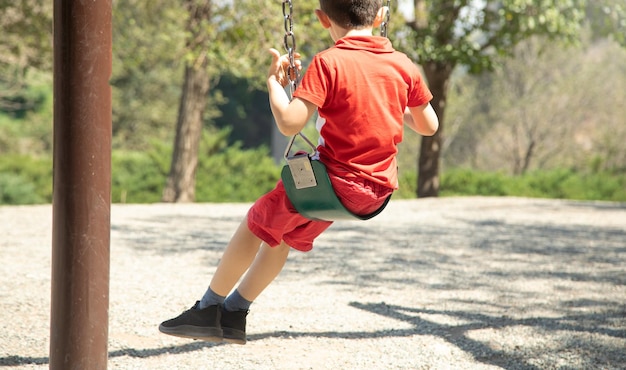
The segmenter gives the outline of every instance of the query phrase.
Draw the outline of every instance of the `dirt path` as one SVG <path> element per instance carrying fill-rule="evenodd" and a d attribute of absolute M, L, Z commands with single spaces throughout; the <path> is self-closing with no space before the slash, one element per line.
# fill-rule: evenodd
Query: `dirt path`
<path fill-rule="evenodd" d="M 158 334 L 157 324 L 189 308 L 204 291 L 225 244 L 249 206 L 245 204 L 137 205 L 114 205 L 112 212 L 110 305 L 109 316 L 109 369 L 596 369 L 626 369 L 626 204 L 507 198 L 472 197 L 393 201 L 383 214 L 368 222 L 337 222 L 317 242 L 313 251 L 307 254 L 292 252 L 284 272 L 252 306 L 248 328 L 249 344 L 242 346 L 196 342 Z M 48 369 L 50 292 L 51 206 L 0 207 L 0 367 L 23 369 Z"/>

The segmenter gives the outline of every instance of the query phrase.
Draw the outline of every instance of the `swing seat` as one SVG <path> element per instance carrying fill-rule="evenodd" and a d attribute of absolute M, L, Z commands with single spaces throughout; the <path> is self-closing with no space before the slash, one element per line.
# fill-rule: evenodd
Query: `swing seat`
<path fill-rule="evenodd" d="M 379 208 L 371 214 L 363 215 L 357 215 L 345 208 L 338 198 L 333 188 L 328 174 L 324 164 L 317 160 L 310 160 L 306 154 L 302 157 L 306 166 L 307 161 L 312 168 L 314 176 L 313 185 L 308 185 L 296 184 L 300 175 L 293 176 L 292 169 L 288 164 L 284 166 L 281 173 L 281 177 L 288 197 L 298 213 L 307 218 L 314 220 L 330 221 L 341 220 L 368 220 L 379 214 L 385 208 L 391 197 L 391 194 Z"/>

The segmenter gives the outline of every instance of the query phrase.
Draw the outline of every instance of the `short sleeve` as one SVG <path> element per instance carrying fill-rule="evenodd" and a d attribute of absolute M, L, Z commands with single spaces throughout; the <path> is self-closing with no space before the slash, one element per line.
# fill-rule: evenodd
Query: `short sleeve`
<path fill-rule="evenodd" d="M 411 76 L 411 82 L 409 90 L 408 99 L 408 107 L 415 107 L 423 105 L 431 101 L 433 96 L 426 84 L 426 83 L 420 72 L 419 68 L 417 66 L 413 65 Z"/>
<path fill-rule="evenodd" d="M 294 93 L 294 97 L 297 97 L 306 100 L 319 107 L 323 106 L 328 95 L 328 91 L 330 84 L 330 74 L 327 67 L 323 62 L 319 55 L 316 55 L 307 69 L 298 87 Z"/>

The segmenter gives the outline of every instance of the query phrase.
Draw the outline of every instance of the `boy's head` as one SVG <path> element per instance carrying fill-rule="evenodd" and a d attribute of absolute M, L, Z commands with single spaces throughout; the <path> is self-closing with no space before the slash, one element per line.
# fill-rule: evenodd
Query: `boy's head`
<path fill-rule="evenodd" d="M 378 12 L 382 6 L 382 0 L 319 0 L 321 9 L 337 25 L 346 29 L 358 29 L 370 27 L 374 24 Z"/>

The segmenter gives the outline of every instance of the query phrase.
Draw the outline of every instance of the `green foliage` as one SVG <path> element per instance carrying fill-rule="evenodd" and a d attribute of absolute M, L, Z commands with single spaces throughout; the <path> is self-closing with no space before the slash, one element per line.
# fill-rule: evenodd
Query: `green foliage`
<path fill-rule="evenodd" d="M 540 198 L 552 198 L 586 200 L 597 200 L 626 202 L 626 172 L 584 172 L 567 169 L 558 169 L 547 171 L 535 171 L 519 176 L 513 176 L 505 173 L 480 171 L 469 169 L 458 168 L 449 170 L 443 173 L 440 196 L 510 196 Z M 394 199 L 415 199 L 417 176 L 416 170 L 411 171 L 401 171 L 399 179 L 399 190 L 394 193 Z"/>
<path fill-rule="evenodd" d="M 111 195 L 111 201 L 114 203 L 151 203 L 160 201 L 162 189 L 165 182 L 165 175 L 151 153 L 143 152 L 113 151 L 112 156 Z"/>
<path fill-rule="evenodd" d="M 279 169 L 269 156 L 266 147 L 245 150 L 238 144 L 226 146 L 229 129 L 218 131 L 211 129 L 204 132 L 201 144 L 201 151 L 196 176 L 196 202 L 251 202 L 264 193 L 272 189 L 279 177 Z M 112 166 L 112 201 L 126 203 L 160 202 L 171 159 L 171 147 L 159 142 L 153 142 L 151 150 L 139 152 L 114 151 Z"/>
<path fill-rule="evenodd" d="M 558 169 L 547 172 L 535 172 L 525 175 L 520 178 L 520 184 L 523 184 L 524 191 L 530 195 L 528 196 L 543 197 L 550 197 L 550 195 L 555 198 L 566 198 L 566 195 L 569 190 L 563 186 L 567 183 L 573 184 L 582 180 L 578 179 L 577 181 L 572 178 L 576 175 L 571 170 L 563 169 Z"/>
<path fill-rule="evenodd" d="M 457 170 L 444 173 L 442 177 L 441 194 L 444 195 L 458 194 L 475 195 L 489 195 L 500 196 L 507 195 L 512 187 L 509 178 L 497 173 L 481 173 L 469 170 Z"/>
<path fill-rule="evenodd" d="M 203 132 L 203 137 L 200 146 L 200 153 L 198 167 L 196 173 L 196 202 L 233 202 L 242 201 L 251 202 L 264 193 L 272 189 L 279 177 L 279 169 L 270 157 L 268 149 L 264 146 L 252 149 L 242 149 L 240 141 L 232 145 L 227 145 L 228 139 L 231 133 L 231 128 L 220 129 L 210 128 Z"/>
<path fill-rule="evenodd" d="M 597 173 L 582 173 L 578 172 L 561 170 L 562 171 L 550 171 L 546 177 L 545 173 L 542 177 L 547 178 L 546 182 L 552 181 L 552 187 L 546 190 L 546 197 L 571 199 L 590 200 L 626 201 L 626 175 L 623 174 L 619 175 L 605 172 Z M 550 173 L 555 173 L 554 178 L 550 178 Z M 537 181 L 532 183 L 538 187 Z"/>
<path fill-rule="evenodd" d="M 222 101 L 219 107 L 221 115 L 210 120 L 219 128 L 231 128 L 229 143 L 242 142 L 243 148 L 252 148 L 271 145 L 271 134 L 274 124 L 265 87 L 261 90 L 253 86 L 251 79 L 241 79 L 231 74 L 224 74 L 215 88 L 210 93 L 212 101 Z"/>
<path fill-rule="evenodd" d="M 40 110 L 51 95 L 51 84 L 47 84 L 43 85 L 33 77 L 33 73 L 30 73 L 24 77 L 23 86 L 15 95 L 5 97 L 3 102 L 5 113 L 8 116 L 15 119 L 24 119 L 29 112 Z M 52 82 L 49 77 L 46 82 Z"/>
<path fill-rule="evenodd" d="M 231 2 L 211 2 L 192 0 L 181 3 L 162 0 L 130 0 L 113 3 L 113 72 L 111 80 L 113 91 L 113 144 L 115 149 L 147 150 L 154 140 L 169 142 L 174 136 L 185 63 L 205 61 L 212 80 L 211 91 L 204 117 L 205 121 L 224 127 L 231 122 L 240 122 L 245 128 L 237 127 L 235 140 L 242 140 L 246 148 L 252 143 L 268 145 L 271 134 L 265 84 L 267 65 L 271 59 L 267 50 L 270 46 L 282 50 L 284 30 L 284 22 L 281 5 L 273 0 L 239 0 Z M 328 45 L 328 38 L 313 14 L 313 9 L 318 6 L 316 2 L 294 4 L 295 32 L 300 53 L 306 58 Z M 190 18 L 190 8 L 206 11 L 210 6 L 210 16 L 194 20 Z M 192 33 L 198 37 L 189 40 Z"/>
<path fill-rule="evenodd" d="M 169 141 L 174 137 L 177 111 L 181 88 L 184 65 L 181 61 L 184 43 L 183 20 L 185 16 L 184 10 L 177 4 L 163 0 L 134 0 L 115 2 L 113 9 L 113 67 L 111 80 L 113 105 L 113 145 L 114 149 L 139 150 L 146 150 L 154 140 Z"/>
<path fill-rule="evenodd" d="M 467 169 L 456 169 L 447 171 L 442 177 L 441 196 L 467 195 L 535 197 L 586 200 L 601 200 L 626 202 L 626 173 L 617 174 L 605 172 L 597 173 L 589 173 L 579 172 L 567 169 L 558 169 L 547 171 L 537 171 L 528 173 L 521 176 L 510 176 L 502 173 L 480 172 Z"/>
<path fill-rule="evenodd" d="M 50 154 L 52 146 L 52 128 L 53 112 L 52 83 L 51 74 L 30 72 L 25 80 L 25 86 L 18 95 L 13 96 L 11 100 L 20 102 L 13 109 L 0 111 L 0 155 L 8 153 L 28 153 L 37 155 Z"/>
<path fill-rule="evenodd" d="M 279 177 L 279 168 L 270 158 L 266 147 L 247 150 L 242 150 L 239 145 L 225 147 L 228 130 L 223 130 L 215 134 L 205 134 L 202 144 L 203 155 L 199 159 L 197 179 L 197 202 L 249 202 L 273 188 Z M 114 150 L 112 154 L 111 199 L 113 203 L 146 203 L 159 202 L 171 159 L 171 146 L 158 142 L 153 142 L 151 150 L 139 151 Z M 0 155 L 0 204 L 27 204 L 50 203 L 52 199 L 52 160 L 48 158 L 37 158 L 25 155 Z"/>
<path fill-rule="evenodd" d="M 48 158 L 39 158 L 23 155 L 4 155 L 0 157 L 0 204 L 30 204 L 49 203 L 52 199 L 52 161 Z"/>
<path fill-rule="evenodd" d="M 201 158 L 197 174 L 196 193 L 196 202 L 251 202 L 274 187 L 280 175 L 280 169 L 269 156 L 267 147 L 262 147 L 254 149 L 242 150 L 238 145 L 229 147 L 211 156 Z"/>
<path fill-rule="evenodd" d="M 20 1 L 0 1 L 0 28 L 2 32 L 0 39 L 0 110 L 12 111 L 26 109 L 31 102 L 24 99 L 23 91 L 28 85 L 26 78 L 29 70 L 37 69 L 44 72 L 50 72 L 52 64 L 52 2 L 44 0 L 24 0 Z"/>
<path fill-rule="evenodd" d="M 621 0 L 596 0 L 594 1 L 588 1 L 586 12 L 587 12 L 588 20 L 591 25 L 592 30 L 595 37 L 599 38 L 610 37 L 623 46 L 626 46 L 626 4 Z"/>
<path fill-rule="evenodd" d="M 515 49 L 515 58 L 507 59 L 491 73 L 478 76 L 458 73 L 452 80 L 447 112 L 446 141 L 443 156 L 445 168 L 469 167 L 478 171 L 505 171 L 514 175 L 527 171 L 572 168 L 581 172 L 592 166 L 598 171 L 610 172 L 626 168 L 626 107 L 622 102 L 626 101 L 626 51 L 615 43 L 607 40 L 590 43 L 586 31 L 579 46 L 566 48 L 563 44 L 536 37 L 521 42 Z"/>
<path fill-rule="evenodd" d="M 509 196 L 613 201 L 626 202 L 626 172 L 597 172 L 591 171 L 585 172 L 563 169 L 530 172 L 521 176 L 511 176 L 503 173 L 483 172 L 466 169 L 450 169 L 442 175 L 441 196 Z M 215 139 L 213 144 L 206 137 L 203 141 L 204 151 L 215 149 L 213 155 L 201 155 L 197 174 L 196 197 L 198 202 L 251 202 L 274 187 L 279 178 L 280 168 L 269 157 L 266 147 L 244 150 L 238 145 L 226 147 L 214 144 L 223 139 Z M 171 148 L 161 143 L 154 143 L 150 151 L 113 151 L 112 162 L 112 203 L 148 203 L 159 202 L 171 156 Z M 33 204 L 50 203 L 52 199 L 52 161 L 48 158 L 35 158 L 27 156 L 8 155 L 0 157 L 0 204 Z M 413 171 L 401 171 L 399 180 L 400 188 L 394 195 L 394 199 L 411 199 L 415 197 L 417 174 Z"/>
<path fill-rule="evenodd" d="M 393 194 L 393 199 L 411 199 L 416 197 L 417 192 L 417 172 L 414 170 L 410 171 L 400 171 L 399 176 L 399 189 Z"/>
<path fill-rule="evenodd" d="M 475 72 L 491 69 L 498 55 L 509 55 L 520 41 L 534 35 L 542 35 L 552 38 L 561 38 L 574 41 L 579 33 L 585 14 L 582 10 L 588 0 L 488 0 L 480 2 L 470 1 L 445 0 L 441 1 L 427 1 L 424 15 L 417 14 L 416 20 L 407 22 L 407 28 L 397 30 L 398 44 L 400 48 L 421 64 L 428 62 L 436 62 L 452 66 L 461 65 L 467 66 L 470 71 Z M 408 37 L 399 37 L 402 33 Z"/>
<path fill-rule="evenodd" d="M 43 198 L 36 193 L 35 185 L 27 179 L 21 176 L 15 176 L 8 174 L 0 173 L 0 204 L 33 204 L 46 203 Z"/>

